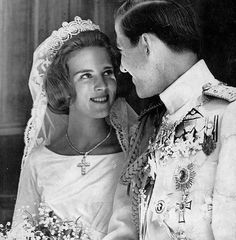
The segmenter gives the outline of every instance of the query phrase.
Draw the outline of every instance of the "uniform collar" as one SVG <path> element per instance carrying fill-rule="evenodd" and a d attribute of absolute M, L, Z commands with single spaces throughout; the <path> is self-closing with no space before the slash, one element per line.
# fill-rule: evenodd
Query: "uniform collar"
<path fill-rule="evenodd" d="M 167 113 L 171 115 L 174 113 L 188 102 L 201 96 L 202 92 L 202 86 L 208 82 L 213 83 L 218 82 L 211 73 L 208 68 L 204 60 L 200 60 L 166 89 L 160 94 L 160 98 L 164 104 L 167 110 Z"/>
<path fill-rule="evenodd" d="M 140 113 L 138 119 L 141 120 L 145 115 L 149 114 L 154 111 L 156 111 L 156 109 L 164 105 L 163 104 L 163 103 L 160 98 L 159 95 L 157 95 L 150 97 L 148 100 L 148 102 L 145 107 Z"/>

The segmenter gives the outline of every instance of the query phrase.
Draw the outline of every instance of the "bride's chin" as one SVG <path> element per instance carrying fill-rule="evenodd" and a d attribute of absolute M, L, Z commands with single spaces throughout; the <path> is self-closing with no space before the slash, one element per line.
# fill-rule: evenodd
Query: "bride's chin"
<path fill-rule="evenodd" d="M 109 111 L 103 111 L 105 112 L 100 112 L 95 115 L 94 114 L 94 118 L 101 119 L 99 118 L 104 118 L 108 117 L 109 113 Z"/>

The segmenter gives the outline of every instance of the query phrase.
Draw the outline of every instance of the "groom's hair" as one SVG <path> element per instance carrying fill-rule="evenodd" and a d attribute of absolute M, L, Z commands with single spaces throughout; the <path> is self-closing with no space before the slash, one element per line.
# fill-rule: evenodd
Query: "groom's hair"
<path fill-rule="evenodd" d="M 54 58 L 52 64 L 49 66 L 45 80 L 45 87 L 46 93 L 48 100 L 48 106 L 51 111 L 58 114 L 69 114 L 69 108 L 70 104 L 74 102 L 76 98 L 76 93 L 74 84 L 71 80 L 69 74 L 69 70 L 67 62 L 69 57 L 72 52 L 81 50 L 86 47 L 104 47 L 110 57 L 114 70 L 115 76 L 119 70 L 119 54 L 117 50 L 110 42 L 109 38 L 105 34 L 98 30 L 93 31 L 88 31 L 82 32 L 77 35 L 73 36 L 70 40 L 66 41 L 61 48 L 57 53 Z"/>
<path fill-rule="evenodd" d="M 191 4 L 186 0 L 182 3 L 171 0 L 127 0 L 117 11 L 115 17 L 119 22 L 121 29 L 126 37 L 128 37 L 130 41 L 135 46 L 139 41 L 140 36 L 144 33 L 152 33 L 162 41 L 171 49 L 178 52 L 189 50 L 199 55 L 201 47 L 201 41 L 198 18 Z"/>

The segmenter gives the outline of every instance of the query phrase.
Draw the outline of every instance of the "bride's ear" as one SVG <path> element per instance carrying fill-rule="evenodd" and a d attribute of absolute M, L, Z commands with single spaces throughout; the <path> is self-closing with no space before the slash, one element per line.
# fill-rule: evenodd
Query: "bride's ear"
<path fill-rule="evenodd" d="M 151 39 L 149 34 L 147 33 L 145 33 L 141 35 L 140 39 L 140 43 L 144 52 L 144 54 L 148 57 L 150 53 L 151 43 Z"/>

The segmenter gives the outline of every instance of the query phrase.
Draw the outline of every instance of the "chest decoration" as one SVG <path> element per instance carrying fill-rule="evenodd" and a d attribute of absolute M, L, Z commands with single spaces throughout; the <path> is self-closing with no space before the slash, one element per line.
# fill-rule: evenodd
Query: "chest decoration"
<path fill-rule="evenodd" d="M 174 177 L 176 189 L 178 191 L 185 191 L 188 189 L 190 189 L 193 183 L 196 173 L 194 170 L 194 164 L 192 163 L 190 163 L 186 166 L 178 166 L 178 167 L 175 172 Z"/>
<path fill-rule="evenodd" d="M 167 196 L 160 196 L 155 201 L 152 210 L 154 218 L 152 219 L 158 221 L 160 225 L 164 225 L 171 237 L 178 240 L 183 239 L 187 240 L 185 228 L 184 228 L 186 221 L 186 214 L 191 213 L 194 203 L 191 197 L 191 189 L 194 183 L 197 174 L 197 170 L 202 164 L 201 159 L 195 155 L 201 150 L 207 157 L 215 151 L 218 135 L 218 115 L 205 116 L 200 109 L 200 104 L 198 107 L 194 107 L 177 122 L 171 122 L 167 116 L 164 116 L 160 129 L 154 141 L 149 144 L 149 157 L 148 161 L 151 169 L 152 177 L 157 175 L 161 168 L 168 167 L 174 160 L 176 163 L 173 167 L 173 182 L 175 190 L 173 194 L 180 196 L 175 199 L 167 199 Z M 168 224 L 169 213 L 170 209 L 174 209 L 179 229 L 174 229 L 170 226 Z"/>
<path fill-rule="evenodd" d="M 193 156 L 199 151 L 203 151 L 207 156 L 211 154 L 215 149 L 218 136 L 218 115 L 207 117 L 203 116 L 197 109 L 198 108 L 194 108 L 186 114 L 179 122 L 170 123 L 167 116 L 164 116 L 162 124 L 156 138 L 149 146 L 150 160 L 157 159 L 160 166 L 165 166 L 169 164 L 167 163 L 174 160 L 172 159 L 180 160 L 180 159 L 184 160 L 189 159 Z M 189 173 L 188 168 L 179 173 L 185 174 L 185 175 Z"/>

